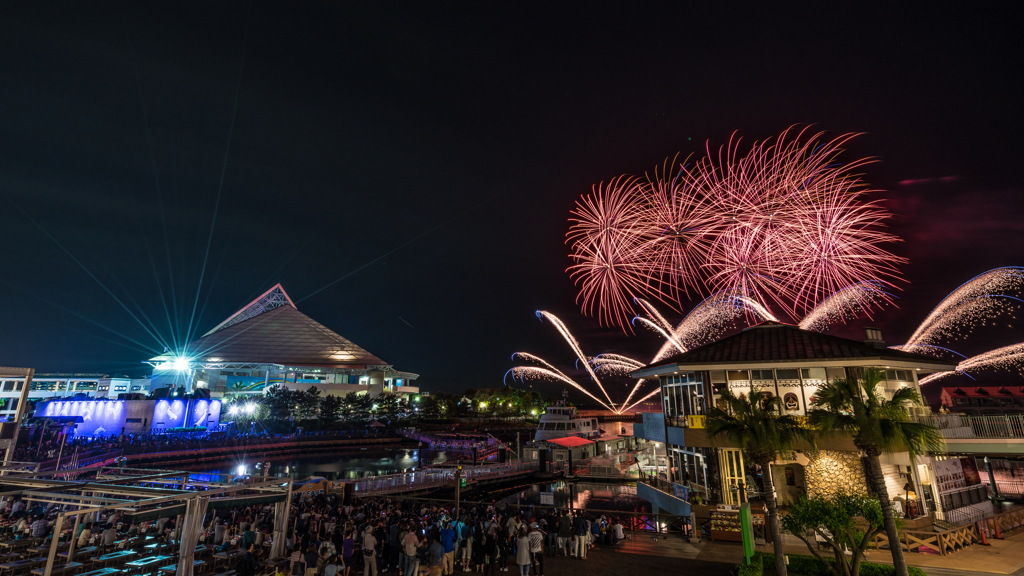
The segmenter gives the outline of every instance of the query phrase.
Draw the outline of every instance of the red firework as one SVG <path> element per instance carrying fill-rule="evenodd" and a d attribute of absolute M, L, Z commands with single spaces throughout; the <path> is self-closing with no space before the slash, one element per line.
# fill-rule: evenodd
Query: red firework
<path fill-rule="evenodd" d="M 713 156 L 711 152 L 691 166 L 681 166 L 678 173 L 664 169 L 646 182 L 625 176 L 597 188 L 577 204 L 568 238 L 574 263 L 569 270 L 580 287 L 579 297 L 586 312 L 596 309 L 599 320 L 629 329 L 634 297 L 650 297 L 675 306 L 678 299 L 693 292 L 737 290 L 762 302 L 769 298 L 795 317 L 811 308 L 828 295 L 857 282 L 869 281 L 887 285 L 898 276 L 897 265 L 904 262 L 882 246 L 899 239 L 882 229 L 889 215 L 878 203 L 862 200 L 870 190 L 853 172 L 871 161 L 862 159 L 845 165 L 836 159 L 843 145 L 856 135 L 844 135 L 826 142 L 820 134 L 808 135 L 804 129 L 791 138 L 789 129 L 773 141 L 755 142 L 748 153 L 740 154 L 738 138 L 733 138 Z"/>

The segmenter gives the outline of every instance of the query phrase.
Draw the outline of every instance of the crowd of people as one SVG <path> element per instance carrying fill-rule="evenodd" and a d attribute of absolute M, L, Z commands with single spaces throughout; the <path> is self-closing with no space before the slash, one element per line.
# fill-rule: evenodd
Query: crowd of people
<path fill-rule="evenodd" d="M 361 571 L 364 576 L 375 576 L 382 571 L 408 576 L 418 576 L 423 573 L 438 576 L 452 574 L 456 570 L 491 574 L 512 570 L 522 575 L 544 576 L 544 556 L 555 557 L 559 555 L 585 560 L 589 549 L 601 544 L 612 545 L 626 538 L 623 523 L 603 516 L 593 520 L 578 512 L 563 511 L 505 510 L 490 506 L 471 506 L 455 511 L 451 507 L 425 506 L 418 503 L 383 499 L 342 506 L 337 500 L 322 498 L 303 504 L 294 511 L 298 519 L 294 530 L 299 540 L 292 544 L 288 573 L 297 576 L 330 576 L 332 563 L 345 576 Z"/>
<path fill-rule="evenodd" d="M 383 499 L 352 505 L 342 505 L 322 497 L 296 508 L 297 520 L 293 530 L 298 540 L 288 542 L 292 550 L 287 573 L 296 576 L 331 576 L 338 573 L 348 576 L 354 571 L 369 576 L 385 572 L 411 576 L 427 573 L 431 576 L 452 575 L 456 570 L 492 574 L 513 570 L 522 575 L 544 576 L 544 557 L 566 556 L 586 561 L 588 549 L 601 545 L 612 545 L 626 538 L 624 525 L 620 521 L 602 516 L 594 520 L 579 512 L 564 511 L 504 510 L 493 507 L 471 506 L 456 512 L 449 508 Z"/>
<path fill-rule="evenodd" d="M 625 528 L 619 520 L 602 516 L 592 519 L 580 512 L 527 508 L 516 510 L 476 504 L 459 509 L 385 498 L 343 503 L 338 495 L 318 495 L 292 504 L 285 540 L 286 560 L 269 558 L 273 542 L 274 506 L 268 505 L 207 512 L 200 542 L 222 551 L 237 549 L 244 551 L 237 559 L 235 568 L 239 576 L 261 573 L 271 565 L 281 576 L 376 576 L 387 572 L 407 576 L 443 576 L 460 571 L 492 574 L 517 570 L 520 576 L 544 576 L 544 557 L 564 556 L 586 561 L 590 549 L 600 545 L 611 546 L 626 538 Z M 37 504 L 30 508 L 18 498 L 0 502 L 0 526 L 7 527 L 9 535 L 44 538 L 55 533 L 66 539 L 75 538 L 77 547 L 96 545 L 99 553 L 115 548 L 130 547 L 147 535 L 177 543 L 176 517 L 170 517 L 132 524 L 115 510 L 82 519 L 72 537 L 73 522 L 67 517 L 65 526 L 54 527 L 58 506 Z"/>

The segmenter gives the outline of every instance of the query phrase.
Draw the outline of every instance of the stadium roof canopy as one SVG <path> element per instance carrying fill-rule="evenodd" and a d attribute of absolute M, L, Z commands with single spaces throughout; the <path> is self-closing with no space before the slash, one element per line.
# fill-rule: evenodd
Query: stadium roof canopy
<path fill-rule="evenodd" d="M 184 358 L 194 367 L 217 368 L 272 365 L 311 368 L 390 369 L 390 364 L 299 311 L 279 283 L 198 339 L 186 345 L 184 352 L 166 352 L 147 361 L 157 367 Z"/>

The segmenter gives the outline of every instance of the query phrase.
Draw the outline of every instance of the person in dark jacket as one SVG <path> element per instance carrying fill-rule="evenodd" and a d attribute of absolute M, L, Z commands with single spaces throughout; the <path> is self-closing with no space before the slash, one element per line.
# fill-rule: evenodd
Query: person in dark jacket
<path fill-rule="evenodd" d="M 588 528 L 588 523 L 581 513 L 577 513 L 573 523 L 576 548 L 576 556 L 580 559 L 586 559 L 587 538 Z"/>
<path fill-rule="evenodd" d="M 253 543 L 249 543 L 245 550 L 245 552 L 240 556 L 235 568 L 236 574 L 239 576 L 256 576 L 259 570 L 259 564 L 253 553 Z"/>
<path fill-rule="evenodd" d="M 568 556 L 571 547 L 570 543 L 572 539 L 572 522 L 568 512 L 563 512 L 559 520 L 558 527 L 558 546 L 564 556 Z"/>

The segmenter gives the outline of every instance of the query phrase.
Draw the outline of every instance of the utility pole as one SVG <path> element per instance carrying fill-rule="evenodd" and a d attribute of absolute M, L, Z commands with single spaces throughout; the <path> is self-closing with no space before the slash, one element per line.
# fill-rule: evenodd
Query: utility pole
<path fill-rule="evenodd" d="M 453 520 L 458 521 L 460 514 L 461 485 L 462 469 L 461 465 L 457 467 L 455 474 L 455 499 L 454 516 Z"/>

